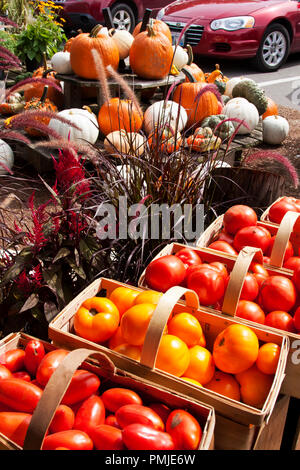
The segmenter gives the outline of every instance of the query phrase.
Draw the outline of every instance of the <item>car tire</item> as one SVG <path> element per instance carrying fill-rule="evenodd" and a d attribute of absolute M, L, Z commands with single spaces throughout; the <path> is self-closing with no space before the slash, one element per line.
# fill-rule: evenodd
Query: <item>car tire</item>
<path fill-rule="evenodd" d="M 111 10 L 111 14 L 113 22 L 115 29 L 126 29 L 130 32 L 132 32 L 135 26 L 136 22 L 136 20 L 135 15 L 133 11 L 127 4 L 123 3 L 118 3 L 112 7 Z"/>
<path fill-rule="evenodd" d="M 270 72 L 278 70 L 285 62 L 289 54 L 290 46 L 290 37 L 288 32 L 286 28 L 280 24 L 274 23 L 267 28 L 264 34 L 255 58 L 255 64 L 257 68 L 261 71 L 266 72 Z"/>

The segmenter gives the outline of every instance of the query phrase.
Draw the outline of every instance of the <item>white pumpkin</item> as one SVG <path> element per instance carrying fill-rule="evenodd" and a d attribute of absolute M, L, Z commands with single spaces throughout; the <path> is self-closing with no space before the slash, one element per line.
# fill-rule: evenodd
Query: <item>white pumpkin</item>
<path fill-rule="evenodd" d="M 92 144 L 96 143 L 99 133 L 99 127 L 98 123 L 97 118 L 93 112 L 87 107 L 85 109 L 77 108 L 73 108 L 64 110 L 59 112 L 58 115 L 63 117 L 67 119 L 71 122 L 77 125 L 79 129 L 72 127 L 67 124 L 60 121 L 54 118 L 50 120 L 49 127 L 51 128 L 64 138 L 66 139 L 70 138 L 71 141 L 86 141 Z"/>
<path fill-rule="evenodd" d="M 144 120 L 143 125 L 146 133 L 149 134 L 154 131 L 157 126 L 161 127 L 165 125 L 168 128 L 181 132 L 187 124 L 187 119 L 188 119 L 186 111 L 182 106 L 175 102 L 170 100 L 167 101 L 163 100 L 151 104 L 146 110 L 144 114 Z"/>
<path fill-rule="evenodd" d="M 109 154 L 117 157 L 121 154 L 126 155 L 130 155 L 138 157 L 144 152 L 145 142 L 145 138 L 141 134 L 133 132 L 128 132 L 128 133 L 124 130 L 119 130 L 111 132 L 107 135 L 104 141 L 104 147 Z"/>
<path fill-rule="evenodd" d="M 179 71 L 186 65 L 188 64 L 189 60 L 189 56 L 187 50 L 178 45 L 173 45 L 173 63 Z"/>
<path fill-rule="evenodd" d="M 4 167 L 6 167 L 11 170 L 13 166 L 14 162 L 14 155 L 12 150 L 10 146 L 4 141 L 0 139 L 0 175 L 4 175 L 8 173 L 8 170 Z"/>
<path fill-rule="evenodd" d="M 277 145 L 282 143 L 288 135 L 289 131 L 289 124 L 286 118 L 278 115 L 272 115 L 267 117 L 263 121 L 262 125 L 263 131 L 263 142 L 270 144 Z"/>
<path fill-rule="evenodd" d="M 250 80 L 254 82 L 255 81 L 244 76 L 238 76 L 240 77 L 235 77 L 231 78 L 226 82 L 226 86 L 225 90 L 224 95 L 229 96 L 231 99 L 232 97 L 232 91 L 235 85 L 246 78 L 248 79 L 246 80 Z"/>
<path fill-rule="evenodd" d="M 56 72 L 60 74 L 71 74 L 73 73 L 70 60 L 70 53 L 67 51 L 61 51 L 54 54 L 51 59 L 51 66 L 54 70 Z"/>
<path fill-rule="evenodd" d="M 126 30 L 110 30 L 110 33 L 112 37 L 118 48 L 119 52 L 120 59 L 124 59 L 128 57 L 131 46 L 134 39 L 133 35 L 128 31 Z"/>
<path fill-rule="evenodd" d="M 254 105 L 244 98 L 238 97 L 237 98 L 233 98 L 228 101 L 222 111 L 222 114 L 224 114 L 229 118 L 235 118 L 241 121 L 245 121 L 248 127 L 242 125 L 238 122 L 231 121 L 236 128 L 239 126 L 237 133 L 240 134 L 248 134 L 252 132 L 259 123 L 259 114 L 257 109 L 255 105 Z"/>

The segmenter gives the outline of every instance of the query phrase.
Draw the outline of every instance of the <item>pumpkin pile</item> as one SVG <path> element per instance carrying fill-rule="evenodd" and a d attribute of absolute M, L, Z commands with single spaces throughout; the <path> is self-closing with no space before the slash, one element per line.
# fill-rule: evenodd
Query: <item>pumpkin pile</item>
<path fill-rule="evenodd" d="M 234 400 L 240 401 L 256 408 L 261 408 L 271 388 L 280 353 L 280 346 L 274 343 L 260 343 L 255 332 L 248 326 L 233 324 L 223 330 L 216 336 L 211 350 L 207 349 L 206 339 L 201 325 L 196 316 L 186 312 L 171 314 L 160 343 L 157 355 L 155 367 L 200 387 L 204 387 Z M 139 361 L 148 325 L 162 293 L 152 290 L 140 292 L 125 286 L 118 287 L 107 297 L 94 297 L 86 299 L 74 315 L 74 332 L 81 337 L 107 347 L 134 360 Z"/>
<path fill-rule="evenodd" d="M 144 398 L 143 394 L 113 383 L 110 387 L 103 386 L 100 377 L 82 366 L 74 374 L 61 402 L 55 412 L 40 450 L 198 450 L 203 431 L 198 419 L 186 410 L 179 408 L 173 409 L 163 402 Z M 6 351 L 1 358 L 0 371 L 0 432 L 21 447 L 23 446 L 28 427 L 35 409 L 52 374 L 58 367 L 69 351 L 59 348 L 47 351 L 41 341 L 32 338 L 23 349 L 19 347 Z"/>

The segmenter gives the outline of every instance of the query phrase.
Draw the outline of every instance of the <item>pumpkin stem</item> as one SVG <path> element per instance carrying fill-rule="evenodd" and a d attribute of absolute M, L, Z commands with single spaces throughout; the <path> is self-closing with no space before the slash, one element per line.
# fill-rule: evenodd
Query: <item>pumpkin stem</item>
<path fill-rule="evenodd" d="M 183 67 L 181 70 L 188 79 L 190 82 L 194 83 L 198 82 L 197 81 L 191 72 Z"/>
<path fill-rule="evenodd" d="M 102 25 L 96 25 L 90 32 L 90 37 L 95 38 L 102 28 Z"/>
<path fill-rule="evenodd" d="M 194 59 L 193 54 L 192 48 L 190 44 L 188 44 L 187 43 L 186 48 L 188 55 L 188 61 L 187 65 L 191 65 L 192 64 Z"/>
<path fill-rule="evenodd" d="M 110 30 L 109 28 L 108 34 L 109 32 L 109 36 L 113 36 L 114 35 L 116 31 L 115 28 L 111 28 Z"/>
<path fill-rule="evenodd" d="M 81 108 L 85 110 L 86 110 L 92 114 L 93 113 L 90 107 L 86 105 L 85 105 Z"/>
<path fill-rule="evenodd" d="M 220 65 L 219 64 L 215 64 L 215 66 L 216 70 L 220 70 Z"/>
<path fill-rule="evenodd" d="M 44 88 L 42 95 L 40 99 L 40 102 L 43 103 L 44 103 L 48 92 L 48 87 L 47 84 Z"/>
<path fill-rule="evenodd" d="M 149 24 L 148 23 L 147 28 L 148 36 L 153 37 L 156 35 L 154 29 L 153 30 L 153 25 Z"/>

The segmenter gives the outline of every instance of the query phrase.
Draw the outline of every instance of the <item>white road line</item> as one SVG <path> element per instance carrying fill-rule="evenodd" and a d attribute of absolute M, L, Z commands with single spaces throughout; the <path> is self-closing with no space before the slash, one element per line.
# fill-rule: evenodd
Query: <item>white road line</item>
<path fill-rule="evenodd" d="M 260 87 L 270 86 L 282 83 L 290 82 L 293 81 L 300 80 L 300 76 L 296 76 L 292 77 L 281 79 L 264 82 L 258 82 L 258 85 L 262 86 Z"/>

